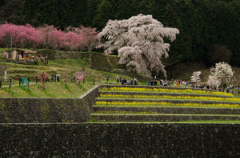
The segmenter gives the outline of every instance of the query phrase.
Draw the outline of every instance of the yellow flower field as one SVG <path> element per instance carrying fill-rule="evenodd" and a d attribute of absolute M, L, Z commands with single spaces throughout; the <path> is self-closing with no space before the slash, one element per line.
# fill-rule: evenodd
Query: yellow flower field
<path fill-rule="evenodd" d="M 216 97 L 212 96 L 214 97 L 204 96 L 176 96 L 166 95 L 162 96 L 154 95 L 130 95 L 114 94 L 100 94 L 100 97 L 103 98 L 127 98 L 125 99 L 132 98 L 136 98 L 153 99 L 175 99 L 192 100 L 201 100 L 218 101 L 225 101 L 236 102 L 240 102 L 240 99 L 236 98 L 228 98 Z"/>
<path fill-rule="evenodd" d="M 209 91 L 200 90 L 184 89 L 172 89 L 156 88 L 139 88 L 123 87 L 112 87 L 108 88 L 104 87 L 99 90 L 101 91 L 114 91 L 118 92 L 116 91 L 123 92 L 152 92 L 169 93 L 188 93 L 193 94 L 191 93 L 198 94 L 203 94 L 218 95 L 229 96 L 233 97 L 234 96 L 233 94 L 214 91 L 213 92 Z"/>
<path fill-rule="evenodd" d="M 146 107 L 151 107 L 168 106 L 172 107 L 170 106 L 187 107 L 208 107 L 219 108 L 217 107 L 224 108 L 240 108 L 240 105 L 238 104 L 211 104 L 193 103 L 180 103 L 162 102 L 129 102 L 123 102 L 119 101 L 113 102 L 102 101 L 98 101 L 94 104 L 97 106 L 123 106 Z"/>

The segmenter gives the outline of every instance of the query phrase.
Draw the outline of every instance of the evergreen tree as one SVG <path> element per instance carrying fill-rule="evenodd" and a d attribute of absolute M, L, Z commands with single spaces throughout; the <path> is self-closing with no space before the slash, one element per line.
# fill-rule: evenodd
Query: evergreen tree
<path fill-rule="evenodd" d="M 100 29 L 101 31 L 102 27 L 103 29 L 109 19 L 111 19 L 112 15 L 112 7 L 111 3 L 107 0 L 101 0 L 103 1 L 99 4 L 98 8 L 97 13 L 93 21 L 93 27 L 96 27 L 99 31 Z"/>

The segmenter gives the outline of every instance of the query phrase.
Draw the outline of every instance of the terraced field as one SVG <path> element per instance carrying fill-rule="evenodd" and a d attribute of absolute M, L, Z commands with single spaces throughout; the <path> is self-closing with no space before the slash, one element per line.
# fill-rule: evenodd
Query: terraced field
<path fill-rule="evenodd" d="M 207 90 L 195 89 L 164 87 L 133 86 L 101 86 L 99 89 L 100 96 L 96 100 L 94 108 L 94 113 L 91 114 L 92 118 L 92 122 L 163 122 L 192 122 L 210 123 L 214 122 L 218 123 L 240 123 L 240 99 L 234 97 L 232 94 Z"/>

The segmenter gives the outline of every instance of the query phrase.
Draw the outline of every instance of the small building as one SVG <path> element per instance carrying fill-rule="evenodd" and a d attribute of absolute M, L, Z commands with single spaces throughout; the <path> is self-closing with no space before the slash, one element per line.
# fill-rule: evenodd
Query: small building
<path fill-rule="evenodd" d="M 37 51 L 28 50 L 20 49 L 14 49 L 12 53 L 12 58 L 11 56 L 11 52 L 10 50 L 5 52 L 4 51 L 7 60 L 11 59 L 15 61 L 34 61 L 34 58 L 36 58 L 36 55 Z"/>

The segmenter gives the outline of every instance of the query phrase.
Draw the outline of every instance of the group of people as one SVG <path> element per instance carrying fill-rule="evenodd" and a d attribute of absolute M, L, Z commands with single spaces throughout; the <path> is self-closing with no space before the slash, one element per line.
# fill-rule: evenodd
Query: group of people
<path fill-rule="evenodd" d="M 98 78 L 98 82 L 100 85 L 101 81 L 101 73 L 99 73 Z M 110 77 L 109 76 L 107 73 L 106 78 L 107 83 L 108 82 Z"/>
<path fill-rule="evenodd" d="M 117 82 L 121 82 L 122 85 L 138 85 L 138 82 L 136 78 L 132 79 L 130 79 L 122 78 L 121 76 L 117 75 L 116 80 L 117 78 Z"/>

